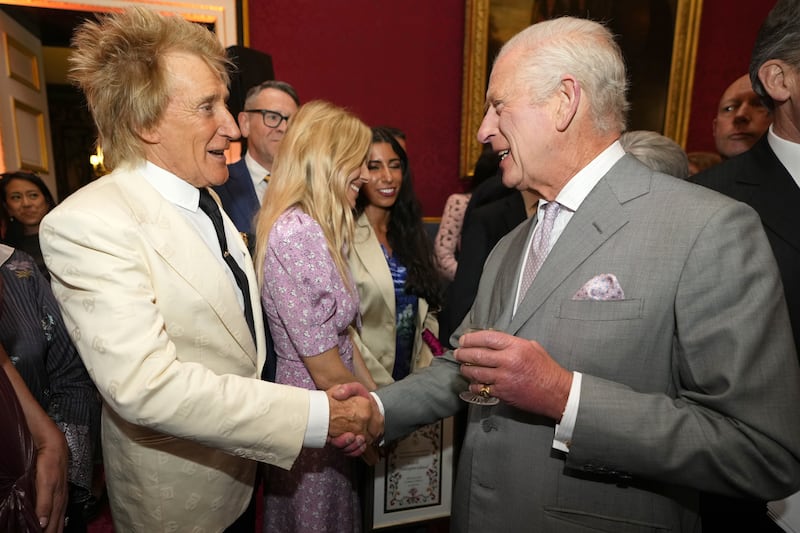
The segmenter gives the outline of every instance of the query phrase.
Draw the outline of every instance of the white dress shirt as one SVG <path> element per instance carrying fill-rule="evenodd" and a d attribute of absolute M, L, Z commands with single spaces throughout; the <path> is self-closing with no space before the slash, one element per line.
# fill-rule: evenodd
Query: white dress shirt
<path fill-rule="evenodd" d="M 268 181 L 266 177 L 271 175 L 270 171 L 266 169 L 260 164 L 247 152 L 244 157 L 246 166 L 251 178 L 260 205 L 263 204 L 263 198 L 268 186 Z"/>
<path fill-rule="evenodd" d="M 199 207 L 199 190 L 188 182 L 148 161 L 137 169 L 161 196 L 176 207 L 178 211 L 196 230 L 221 265 L 236 295 L 243 313 L 244 311 L 244 299 L 232 272 L 225 262 L 216 233 L 210 218 Z M 305 432 L 303 446 L 311 448 L 323 448 L 327 441 L 329 421 L 329 405 L 326 391 L 309 391 L 309 419 Z M 237 229 L 223 217 L 223 222 L 226 239 L 230 242 L 241 237 Z M 229 251 L 239 265 L 244 270 L 245 261 L 251 261 L 249 254 Z M 256 318 L 261 315 L 260 306 L 254 306 Z"/>
<path fill-rule="evenodd" d="M 548 246 L 548 254 L 553 248 L 558 239 L 576 211 L 598 182 L 625 153 L 619 142 L 615 141 L 566 183 L 555 199 L 562 206 L 554 223 Z M 580 391 L 582 376 L 579 372 L 573 372 L 573 379 L 567 403 L 560 424 L 556 424 L 553 447 L 557 449 L 568 453 L 580 401 Z M 529 232 L 526 249 L 520 269 L 520 273 L 524 272 L 525 264 L 529 257 L 529 251 L 538 222 Z M 514 313 L 524 296 L 519 290 L 522 277 L 521 273 L 517 283 L 517 296 L 515 300 Z M 540 199 L 537 214 L 538 220 L 543 220 L 544 214 L 543 206 L 548 202 Z"/>
<path fill-rule="evenodd" d="M 795 143 L 784 139 L 776 135 L 773 130 L 773 125 L 769 126 L 767 139 L 768 143 L 778 159 L 787 170 L 799 188 L 800 186 L 800 144 Z"/>

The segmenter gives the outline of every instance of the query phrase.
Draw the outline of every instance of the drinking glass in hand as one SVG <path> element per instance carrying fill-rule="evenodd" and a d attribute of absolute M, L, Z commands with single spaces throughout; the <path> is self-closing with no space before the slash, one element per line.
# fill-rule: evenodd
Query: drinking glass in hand
<path fill-rule="evenodd" d="M 490 386 L 485 384 L 482 387 L 480 392 L 476 394 L 472 392 L 468 389 L 459 393 L 459 397 L 464 401 L 478 405 L 484 405 L 489 406 L 499 403 L 499 399 L 490 395 Z M 465 334 L 480 331 L 486 329 L 481 327 L 471 326 L 465 330 L 463 334 Z M 469 363 L 462 363 L 468 366 L 472 365 Z"/>

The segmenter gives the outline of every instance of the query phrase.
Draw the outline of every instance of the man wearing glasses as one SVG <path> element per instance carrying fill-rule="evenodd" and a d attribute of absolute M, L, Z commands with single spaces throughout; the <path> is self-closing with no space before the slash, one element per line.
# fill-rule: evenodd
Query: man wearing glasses
<path fill-rule="evenodd" d="M 269 80 L 253 87 L 247 93 L 243 109 L 238 116 L 238 122 L 242 137 L 247 139 L 247 148 L 245 156 L 237 162 L 228 166 L 229 178 L 227 182 L 214 188 L 221 200 L 224 209 L 230 217 L 239 231 L 245 235 L 248 247 L 251 251 L 255 241 L 253 220 L 263 200 L 274 160 L 290 119 L 297 112 L 300 102 L 295 89 L 287 83 L 282 81 Z"/>

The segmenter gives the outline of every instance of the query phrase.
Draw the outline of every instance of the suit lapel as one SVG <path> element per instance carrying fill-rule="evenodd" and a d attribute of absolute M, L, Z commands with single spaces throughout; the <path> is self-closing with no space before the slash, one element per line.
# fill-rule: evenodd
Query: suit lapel
<path fill-rule="evenodd" d="M 591 256 L 600 246 L 629 221 L 622 208 L 624 202 L 646 193 L 649 189 L 649 180 L 644 177 L 653 174 L 649 170 L 642 172 L 642 165 L 628 156 L 624 156 L 596 185 L 577 210 L 547 257 L 509 325 L 508 333 L 515 334 L 572 272 Z M 515 294 L 516 284 L 510 293 Z M 635 175 L 637 169 L 639 174 Z"/>
<path fill-rule="evenodd" d="M 770 147 L 765 135 L 753 149 L 752 154 L 755 165 L 743 174 L 747 177 L 740 178 L 739 183 L 748 187 L 751 191 L 749 204 L 758 211 L 764 225 L 769 228 L 786 241 L 792 244 L 796 249 L 800 250 L 800 232 L 798 226 L 797 206 L 800 205 L 800 189 L 785 167 L 781 164 Z"/>
<path fill-rule="evenodd" d="M 230 284 L 221 281 L 226 279 L 227 273 L 197 232 L 174 207 L 149 185 L 141 174 L 123 174 L 117 181 L 144 236 L 159 255 L 181 277 L 212 307 L 224 326 L 237 341 L 245 353 L 252 357 L 257 351 L 235 293 L 229 289 Z M 259 299 L 255 285 L 253 265 L 245 265 L 252 298 Z M 254 305 L 254 316 L 260 316 L 260 307 Z M 237 242 L 228 244 L 240 248 L 244 245 Z"/>
<path fill-rule="evenodd" d="M 487 310 L 489 317 L 486 325 L 495 329 L 509 332 L 509 326 L 512 321 L 513 308 L 521 266 L 527 240 L 533 225 L 537 223 L 537 218 L 535 214 L 531 219 L 521 224 L 510 236 L 510 241 L 506 252 L 501 259 L 502 263 L 496 277 L 494 287 L 491 293 L 491 303 Z"/>
<path fill-rule="evenodd" d="M 354 241 L 354 251 L 366 270 L 373 279 L 373 286 L 378 287 L 381 295 L 392 316 L 396 315 L 396 308 L 393 279 L 385 257 L 366 215 L 362 214 L 356 222 L 356 235 Z"/>
<path fill-rule="evenodd" d="M 258 198 L 256 194 L 254 185 L 248 170 L 244 159 L 232 165 L 228 185 L 229 192 L 236 210 L 236 215 L 231 217 L 246 223 L 247 227 L 253 227 L 252 215 L 259 210 Z"/>

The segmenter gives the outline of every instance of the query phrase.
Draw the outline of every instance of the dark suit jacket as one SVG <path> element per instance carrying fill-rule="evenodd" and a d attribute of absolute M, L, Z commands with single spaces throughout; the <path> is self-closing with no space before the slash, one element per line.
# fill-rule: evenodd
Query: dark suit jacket
<path fill-rule="evenodd" d="M 218 195 L 224 209 L 239 231 L 247 234 L 248 242 L 248 247 L 252 253 L 255 241 L 253 220 L 260 207 L 253 183 L 243 157 L 238 162 L 228 165 L 229 179 L 222 185 L 213 188 Z"/>
<path fill-rule="evenodd" d="M 699 531 L 698 490 L 779 500 L 800 488 L 800 378 L 779 273 L 757 214 L 749 207 L 707 189 L 653 171 L 626 154 L 594 187 L 564 229 L 512 317 L 513 303 L 526 241 L 536 217 L 515 228 L 495 246 L 487 261 L 469 317 L 487 327 L 540 343 L 561 366 L 582 373 L 581 395 L 568 455 L 553 452 L 554 421 L 501 402 L 495 406 L 470 406 L 468 424 L 458 464 L 451 522 L 453 531 L 467 533 L 493 531 L 588 532 Z M 376 392 L 385 409 L 385 437 L 389 442 L 417 427 L 465 407 L 457 394 L 468 385 L 450 351 L 429 366 Z M 576 295 L 585 282 L 613 272 L 624 290 L 623 300 L 585 300 Z"/>
<path fill-rule="evenodd" d="M 469 311 L 475 297 L 485 261 L 495 244 L 506 234 L 526 219 L 526 211 L 522 196 L 518 191 L 510 190 L 517 193 L 507 195 L 490 203 L 478 207 L 473 210 L 469 219 L 465 219 L 465 223 L 462 232 L 458 266 L 454 280 L 448 285 L 446 293 L 446 303 L 439 315 L 439 332 L 440 342 L 446 346 L 451 346 L 450 337 Z"/>
<path fill-rule="evenodd" d="M 690 180 L 748 204 L 756 210 L 759 214 L 780 270 L 792 325 L 793 335 L 796 346 L 800 346 L 800 209 L 800 189 L 770 148 L 766 134 L 749 151 L 695 175 Z M 735 500 L 712 494 L 702 494 L 700 507 L 704 531 L 710 533 L 738 530 L 761 531 L 780 531 L 779 527 L 767 519 L 765 502 L 756 500 Z"/>
<path fill-rule="evenodd" d="M 780 270 L 789 311 L 795 343 L 800 348 L 800 188 L 775 155 L 765 135 L 750 150 L 694 176 L 691 180 L 752 206 L 759 214 Z"/>
<path fill-rule="evenodd" d="M 239 231 L 246 234 L 248 251 L 254 257 L 255 237 L 254 219 L 260 207 L 253 183 L 244 159 L 244 157 L 235 163 L 228 165 L 229 179 L 224 184 L 213 188 L 220 198 L 223 208 Z M 266 339 L 266 350 L 267 354 L 265 364 L 262 370 L 262 379 L 269 381 L 274 381 L 275 374 L 276 356 L 273 342 L 266 317 L 262 315 Z"/>

